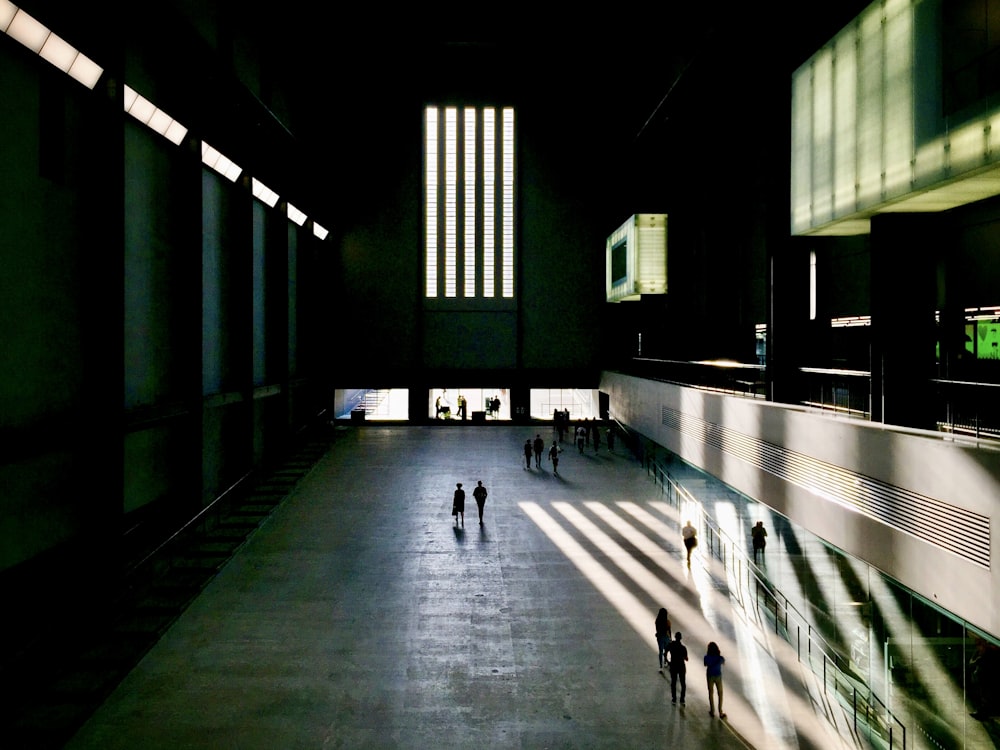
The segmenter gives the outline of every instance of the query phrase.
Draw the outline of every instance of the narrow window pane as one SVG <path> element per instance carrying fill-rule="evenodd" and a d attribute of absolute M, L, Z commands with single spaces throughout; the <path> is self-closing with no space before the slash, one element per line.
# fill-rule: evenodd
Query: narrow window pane
<path fill-rule="evenodd" d="M 427 107 L 425 117 L 425 150 L 426 154 L 425 175 L 425 278 L 427 297 L 438 297 L 437 281 L 438 277 L 437 263 L 438 239 L 438 109 Z"/>
<path fill-rule="evenodd" d="M 445 173 L 444 177 L 445 187 L 445 216 L 444 220 L 445 228 L 445 296 L 451 298 L 456 297 L 457 218 L 457 109 L 448 107 L 445 111 Z"/>
<path fill-rule="evenodd" d="M 503 115 L 503 269 L 503 297 L 508 298 L 513 297 L 513 259 L 514 225 L 513 212 L 514 202 L 513 198 L 514 188 L 514 113 L 512 108 L 503 108 Z"/>
<path fill-rule="evenodd" d="M 817 268 L 816 255 L 815 251 L 810 251 L 809 262 L 809 320 L 816 320 L 817 310 Z"/>
<path fill-rule="evenodd" d="M 483 111 L 483 296 L 490 298 L 495 296 L 495 169 L 496 150 L 495 109 L 488 108 Z"/>
<path fill-rule="evenodd" d="M 476 297 L 476 266 L 475 262 L 476 248 L 476 208 L 477 204 L 476 183 L 476 110 L 472 108 L 466 108 L 464 113 L 465 139 L 465 155 L 464 172 L 465 176 L 464 247 L 464 297 Z"/>

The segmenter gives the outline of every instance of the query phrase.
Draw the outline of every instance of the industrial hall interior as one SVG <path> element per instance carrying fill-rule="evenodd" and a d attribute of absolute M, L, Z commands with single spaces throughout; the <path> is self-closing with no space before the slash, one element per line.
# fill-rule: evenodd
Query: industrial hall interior
<path fill-rule="evenodd" d="M 844 0 L 789 6 L 734 2 L 607 6 L 569 19 L 537 6 L 388 7 L 208 0 L 95 6 L 65 0 L 0 1 L 0 420 L 0 591 L 4 603 L 0 748 L 119 748 L 703 748 L 968 750 L 1000 747 L 1000 432 L 1000 146 L 1000 0 Z"/>

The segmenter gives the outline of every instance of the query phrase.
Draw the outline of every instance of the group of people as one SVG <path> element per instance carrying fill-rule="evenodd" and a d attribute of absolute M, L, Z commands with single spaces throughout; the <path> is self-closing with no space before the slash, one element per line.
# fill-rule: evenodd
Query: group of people
<path fill-rule="evenodd" d="M 574 439 L 580 453 L 584 453 L 584 448 L 593 445 L 594 452 L 598 454 L 602 441 L 602 427 L 599 420 L 585 419 L 578 423 L 574 433 Z M 609 451 L 614 451 L 615 441 L 615 431 L 613 423 L 606 429 L 606 437 Z M 563 439 L 564 429 L 560 426 L 559 430 L 560 440 Z"/>
<path fill-rule="evenodd" d="M 437 397 L 435 401 L 436 414 L 435 415 L 437 419 L 451 419 L 451 406 L 446 388 L 439 397 Z M 457 399 L 458 415 L 461 420 L 466 420 L 467 416 L 467 401 L 464 395 L 460 394 Z"/>
<path fill-rule="evenodd" d="M 541 462 L 542 456 L 545 451 L 545 440 L 537 433 L 534 439 L 526 439 L 523 448 L 523 453 L 525 465 L 525 469 L 531 469 L 534 460 L 534 467 L 538 469 L 542 469 Z M 554 440 L 548 451 L 548 459 L 552 464 L 554 474 L 558 475 L 558 470 L 559 454 L 563 451 L 558 442 Z"/>
<path fill-rule="evenodd" d="M 452 515 L 455 517 L 455 522 L 456 526 L 460 523 L 464 527 L 465 492 L 463 488 L 463 484 L 459 482 L 456 486 L 453 497 Z M 479 520 L 479 524 L 483 526 L 483 518 L 484 508 L 488 492 L 480 479 L 473 491 L 473 496 L 477 505 Z"/>
<path fill-rule="evenodd" d="M 667 609 L 661 607 L 655 620 L 655 633 L 660 674 L 666 668 L 670 673 L 672 703 L 677 703 L 677 685 L 680 684 L 680 703 L 684 705 L 686 697 L 686 664 L 689 660 L 687 647 L 682 643 L 682 632 L 672 632 L 672 626 Z M 716 698 L 718 717 L 727 718 L 723 710 L 723 686 L 722 671 L 725 659 L 715 641 L 708 643 L 703 661 L 706 671 L 710 716 L 716 716 Z M 750 531 L 755 563 L 763 557 L 767 534 L 762 521 L 757 521 Z M 698 543 L 696 529 L 689 519 L 681 530 L 682 538 L 686 551 L 687 563 L 690 567 L 691 556 Z"/>
<path fill-rule="evenodd" d="M 662 675 L 665 666 L 668 670 L 671 680 L 671 703 L 677 704 L 677 687 L 680 683 L 680 704 L 686 704 L 686 667 L 689 660 L 687 647 L 682 643 L 682 632 L 676 631 L 671 639 L 672 624 L 667 609 L 661 607 L 655 620 L 655 633 L 658 651 L 659 671 Z M 719 718 L 726 718 L 723 708 L 723 687 L 722 670 L 725 660 L 717 643 L 713 641 L 708 644 L 703 660 L 706 673 L 710 716 L 716 716 L 716 700 Z"/>

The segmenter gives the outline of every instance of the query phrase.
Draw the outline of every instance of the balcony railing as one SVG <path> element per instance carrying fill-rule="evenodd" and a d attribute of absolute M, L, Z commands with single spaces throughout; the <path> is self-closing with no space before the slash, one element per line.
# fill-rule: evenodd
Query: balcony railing
<path fill-rule="evenodd" d="M 1000 383 L 969 381 L 934 378 L 927 382 L 926 397 L 931 401 L 936 429 L 941 432 L 977 440 L 1000 440 Z M 629 371 L 639 377 L 746 398 L 763 399 L 767 397 L 767 372 L 763 365 L 712 361 L 695 362 L 644 358 L 634 358 Z M 872 415 L 872 372 L 861 370 L 804 367 L 797 370 L 802 380 L 803 406 L 844 417 L 870 420 Z"/>

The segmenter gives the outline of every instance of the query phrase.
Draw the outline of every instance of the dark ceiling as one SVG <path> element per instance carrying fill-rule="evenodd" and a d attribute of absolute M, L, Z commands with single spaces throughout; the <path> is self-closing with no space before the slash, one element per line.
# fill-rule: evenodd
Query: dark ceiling
<path fill-rule="evenodd" d="M 590 164 L 612 163 L 678 116 L 726 102 L 752 109 L 758 95 L 752 74 L 789 81 L 791 72 L 868 4 L 855 1 L 780 4 L 724 3 L 666 3 L 650 7 L 609 4 L 588 12 L 577 7 L 559 12 L 536 5 L 390 8 L 380 4 L 329 4 L 291 0 L 277 3 L 254 0 L 168 0 L 162 3 L 124 2 L 120 25 L 107 24 L 107 13 L 93 14 L 75 0 L 28 0 L 23 7 L 54 28 L 78 31 L 94 57 L 124 68 L 122 39 L 162 63 L 156 77 L 173 83 L 162 92 L 177 117 L 189 117 L 204 138 L 229 139 L 235 156 L 278 183 L 305 185 L 298 200 L 307 211 L 323 214 L 332 204 L 351 211 L 380 171 L 379 160 L 405 158 L 401 119 L 417 118 L 424 103 L 479 102 L 514 104 L 534 118 L 553 122 L 553 144 L 566 150 L 585 149 Z M 239 84 L 230 60 L 243 58 L 260 70 L 260 97 Z"/>

